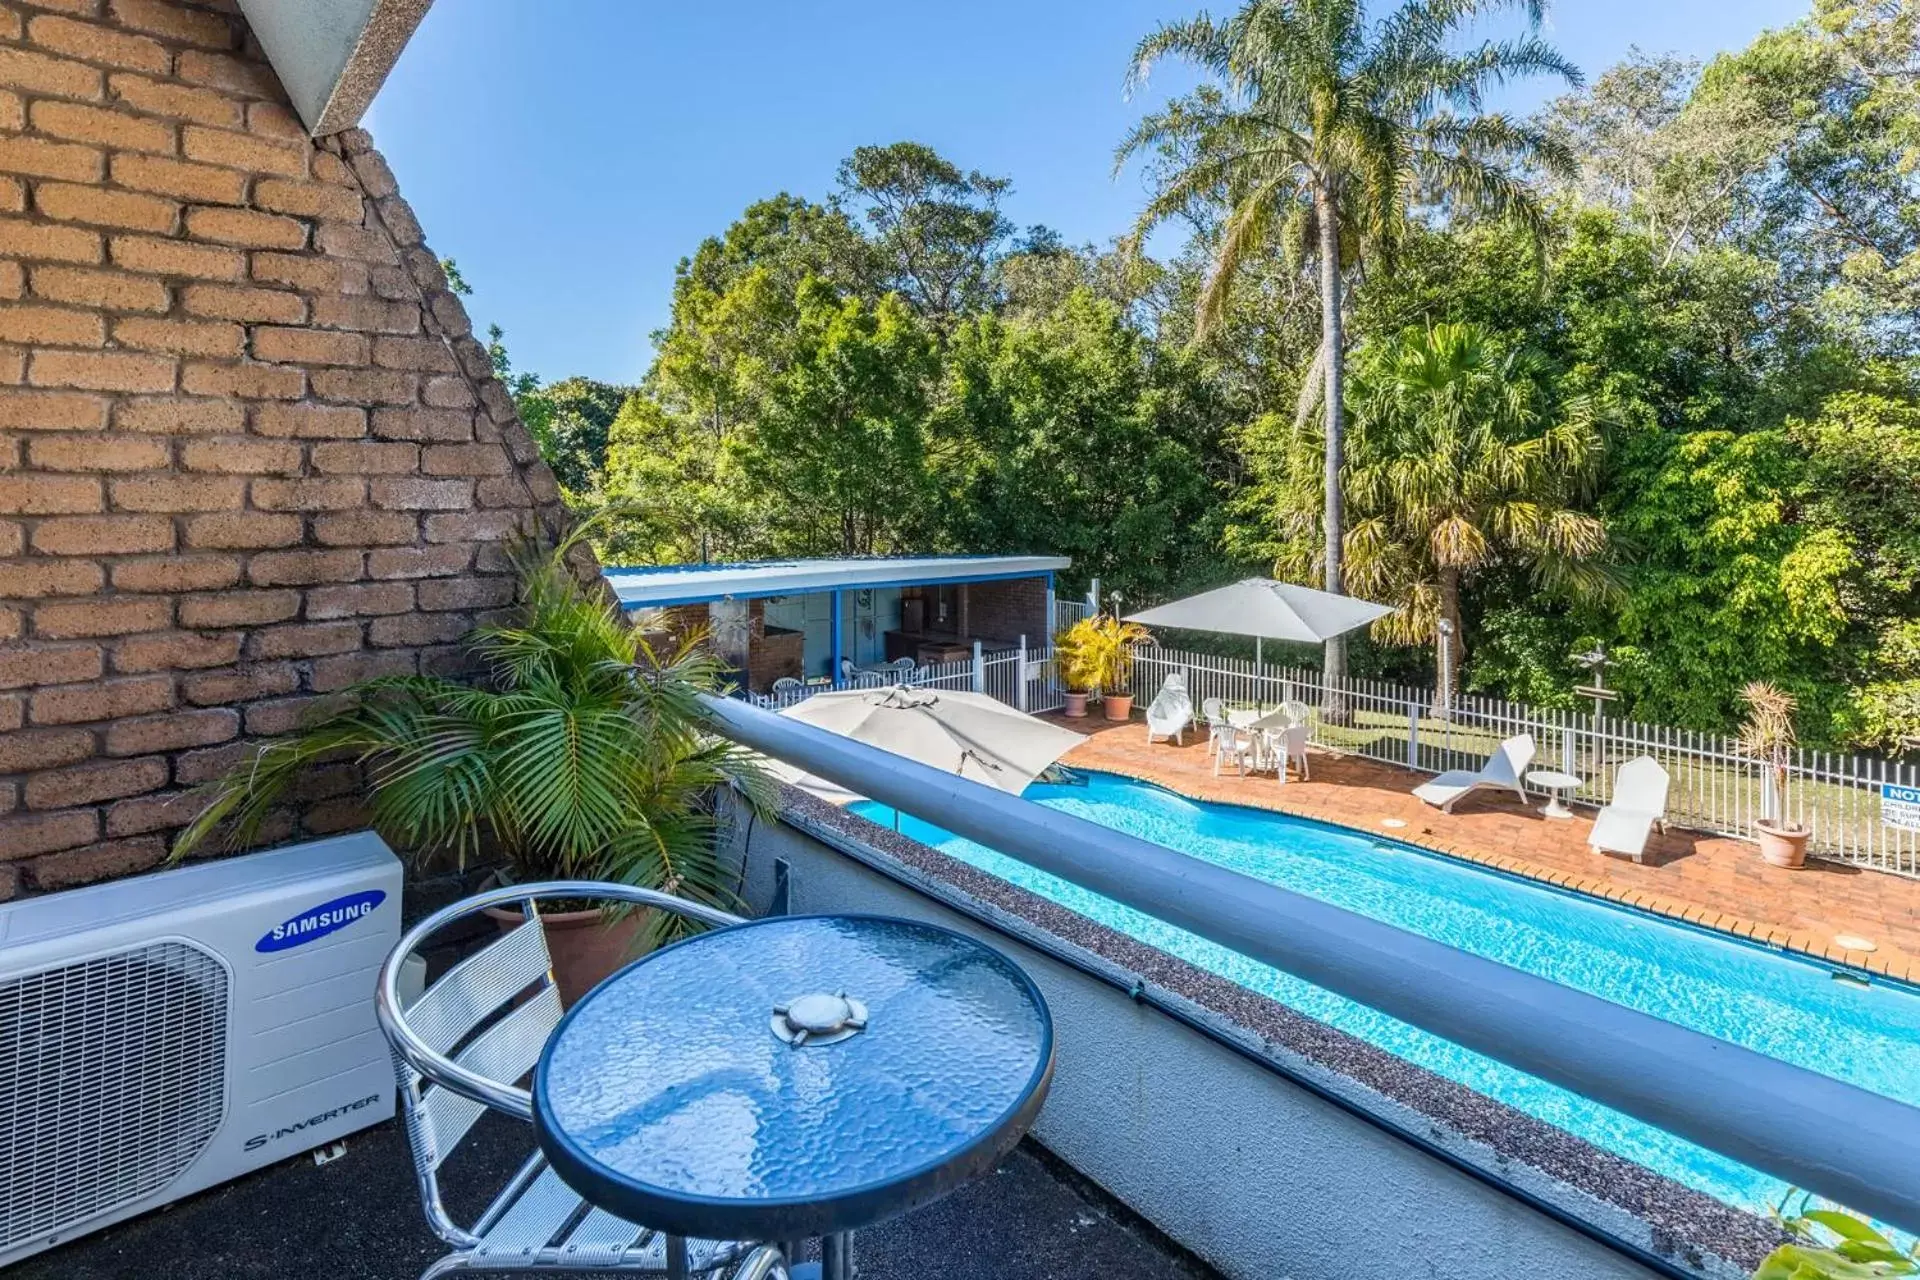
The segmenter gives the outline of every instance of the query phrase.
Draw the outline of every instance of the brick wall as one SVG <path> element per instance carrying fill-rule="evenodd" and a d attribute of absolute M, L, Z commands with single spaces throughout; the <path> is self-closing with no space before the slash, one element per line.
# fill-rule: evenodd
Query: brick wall
<path fill-rule="evenodd" d="M 512 594 L 498 544 L 517 526 L 561 521 L 556 489 L 382 159 L 359 131 L 310 143 L 230 0 L 0 0 L 0 898 L 152 868 L 189 811 L 179 796 L 240 759 L 250 738 L 284 732 L 324 697 L 365 676 L 457 668 L 460 636 Z M 320 773 L 273 839 L 338 829 L 358 821 L 350 777 Z"/>
<path fill-rule="evenodd" d="M 967 634 L 1000 640 L 1012 646 L 1023 633 L 1032 647 L 1045 645 L 1047 633 L 1047 581 L 1043 576 L 968 584 L 966 595 L 966 615 L 962 630 Z"/>

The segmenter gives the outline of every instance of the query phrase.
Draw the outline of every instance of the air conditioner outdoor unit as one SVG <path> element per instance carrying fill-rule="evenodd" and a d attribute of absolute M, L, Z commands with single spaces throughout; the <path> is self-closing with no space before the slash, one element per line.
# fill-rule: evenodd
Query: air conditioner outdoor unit
<path fill-rule="evenodd" d="M 401 864 L 375 835 L 357 834 L 0 905 L 0 1266 L 390 1118 L 396 1098 L 391 1062 L 373 1013 L 376 971 L 400 933 Z"/>

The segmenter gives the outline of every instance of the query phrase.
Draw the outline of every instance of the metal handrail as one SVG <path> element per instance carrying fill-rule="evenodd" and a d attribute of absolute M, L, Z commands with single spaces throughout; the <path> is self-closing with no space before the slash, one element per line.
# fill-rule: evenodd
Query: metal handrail
<path fill-rule="evenodd" d="M 703 702 L 722 732 L 739 742 L 1213 941 L 1907 1231 L 1920 1233 L 1920 1109 L 1346 910 L 737 701 L 706 697 Z"/>
<path fill-rule="evenodd" d="M 383 963 L 376 990 L 376 1017 L 395 1052 L 419 1075 L 436 1085 L 523 1120 L 532 1120 L 532 1100 L 529 1091 L 474 1073 L 431 1047 L 407 1022 L 399 990 L 399 975 L 405 958 L 415 953 L 426 939 L 450 923 L 488 907 L 531 903 L 543 898 L 584 898 L 616 901 L 668 911 L 718 927 L 742 923 L 741 917 L 658 891 L 614 883 L 581 880 L 541 882 L 500 887 L 465 898 L 427 916 L 404 934 Z"/>

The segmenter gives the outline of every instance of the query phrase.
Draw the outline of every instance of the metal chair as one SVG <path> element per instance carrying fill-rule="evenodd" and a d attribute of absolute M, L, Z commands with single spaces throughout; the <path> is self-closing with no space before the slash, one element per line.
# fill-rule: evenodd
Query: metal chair
<path fill-rule="evenodd" d="M 518 1084 L 530 1073 L 562 1013 L 536 904 L 543 898 L 612 900 L 677 914 L 717 926 L 741 923 L 738 917 L 663 893 L 610 883 L 567 881 L 520 885 L 484 892 L 435 912 L 406 932 L 381 969 L 376 999 L 377 1017 L 393 1051 L 407 1133 L 428 1225 L 454 1251 L 426 1268 L 421 1280 L 470 1271 L 606 1272 L 667 1275 L 670 1253 L 684 1253 L 687 1274 L 713 1277 L 730 1267 L 729 1280 L 787 1280 L 793 1274 L 777 1246 L 674 1239 L 588 1205 L 559 1178 L 536 1149 L 469 1228 L 455 1223 L 444 1206 L 438 1172 L 487 1109 L 531 1123 L 531 1094 Z M 399 985 L 402 967 L 432 934 L 488 907 L 519 905 L 529 920 L 458 963 L 414 1001 L 403 1005 Z"/>

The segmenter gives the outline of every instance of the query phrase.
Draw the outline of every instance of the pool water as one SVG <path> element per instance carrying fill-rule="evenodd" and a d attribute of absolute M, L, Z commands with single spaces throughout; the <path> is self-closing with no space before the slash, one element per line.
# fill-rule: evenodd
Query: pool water
<path fill-rule="evenodd" d="M 1920 994 L 1897 984 L 1837 981 L 1829 968 L 1763 948 L 1482 870 L 1351 830 L 1237 806 L 1191 802 L 1153 785 L 1091 773 L 1085 786 L 1034 784 L 1024 798 L 1307 895 L 1896 1099 L 1920 1105 Z M 1770 1176 L 962 838 L 902 813 L 901 833 L 1081 913 L 1723 1201 L 1763 1214 L 1789 1189 Z M 872 801 L 852 810 L 889 827 L 895 814 Z"/>

